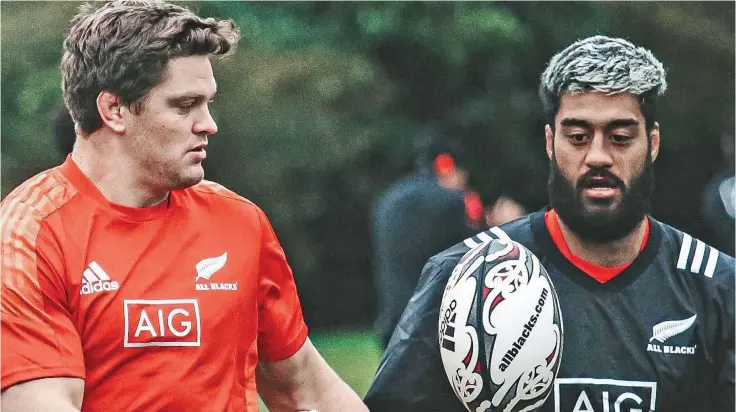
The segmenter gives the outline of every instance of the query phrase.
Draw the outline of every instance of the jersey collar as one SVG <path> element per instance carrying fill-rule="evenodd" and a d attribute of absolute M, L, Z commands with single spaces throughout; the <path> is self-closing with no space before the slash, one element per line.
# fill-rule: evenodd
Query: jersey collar
<path fill-rule="evenodd" d="M 656 257 L 661 244 L 662 230 L 657 221 L 650 216 L 647 216 L 649 223 L 649 235 L 638 256 L 618 274 L 603 284 L 577 266 L 569 259 L 565 255 L 556 244 L 545 222 L 545 215 L 549 208 L 535 213 L 530 216 L 530 223 L 535 237 L 535 241 L 545 256 L 552 260 L 555 265 L 559 267 L 561 272 L 572 280 L 589 289 L 598 290 L 602 288 L 615 290 L 626 287 L 638 278 L 653 261 Z"/>
<path fill-rule="evenodd" d="M 168 214 L 172 208 L 172 193 L 170 193 L 169 199 L 155 206 L 146 208 L 138 208 L 125 206 L 109 202 L 99 190 L 79 168 L 69 154 L 64 162 L 58 169 L 70 183 L 86 196 L 94 200 L 104 208 L 128 220 L 137 221 L 149 221 Z"/>

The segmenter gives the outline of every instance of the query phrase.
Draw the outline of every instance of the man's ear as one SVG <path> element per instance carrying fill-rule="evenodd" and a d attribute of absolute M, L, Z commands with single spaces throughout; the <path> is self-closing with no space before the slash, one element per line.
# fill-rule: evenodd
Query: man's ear
<path fill-rule="evenodd" d="M 545 127 L 546 153 L 547 151 L 548 158 L 551 160 L 553 156 L 554 148 L 553 149 L 554 139 L 554 134 L 549 124 L 548 123 Z"/>
<path fill-rule="evenodd" d="M 96 100 L 98 112 L 104 125 L 108 127 L 116 133 L 123 133 L 125 130 L 125 124 L 123 120 L 123 112 L 125 108 L 120 99 L 115 95 L 107 91 L 102 90 Z"/>
<path fill-rule="evenodd" d="M 650 133 L 650 137 L 651 145 L 650 143 L 651 157 L 652 161 L 655 161 L 658 155 L 660 147 L 660 128 L 658 122 L 655 122 L 652 129 Z"/>

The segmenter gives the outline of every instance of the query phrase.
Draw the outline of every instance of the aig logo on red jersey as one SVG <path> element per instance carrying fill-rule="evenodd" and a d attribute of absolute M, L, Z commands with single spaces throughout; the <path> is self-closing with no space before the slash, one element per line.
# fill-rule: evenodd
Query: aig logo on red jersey
<path fill-rule="evenodd" d="M 555 402 L 555 412 L 633 412 L 654 411 L 656 404 L 657 382 L 627 381 L 608 379 L 586 378 L 557 378 L 555 382 L 554 394 Z"/>
<path fill-rule="evenodd" d="M 124 347 L 173 346 L 200 346 L 201 338 L 200 312 L 197 299 L 147 300 L 126 300 L 124 302 L 124 316 L 125 326 Z"/>

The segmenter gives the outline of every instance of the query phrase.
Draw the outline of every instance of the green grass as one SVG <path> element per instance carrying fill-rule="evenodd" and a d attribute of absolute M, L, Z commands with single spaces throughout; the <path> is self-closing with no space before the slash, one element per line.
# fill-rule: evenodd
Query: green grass
<path fill-rule="evenodd" d="M 310 335 L 310 339 L 328 363 L 349 386 L 354 389 L 361 398 L 365 395 L 376 370 L 382 353 L 372 330 L 335 330 L 331 331 L 313 331 Z M 266 407 L 261 403 L 260 411 L 267 411 Z"/>
<path fill-rule="evenodd" d="M 382 353 L 373 331 L 333 331 L 321 333 L 315 333 L 310 337 L 315 346 L 330 365 L 346 383 L 354 389 L 361 397 L 365 395 L 376 370 Z"/>

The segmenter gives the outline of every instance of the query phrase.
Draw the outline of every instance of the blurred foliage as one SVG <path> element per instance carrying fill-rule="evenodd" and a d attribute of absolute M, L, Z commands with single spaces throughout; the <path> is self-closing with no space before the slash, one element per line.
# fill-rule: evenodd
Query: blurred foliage
<path fill-rule="evenodd" d="M 532 209 L 544 205 L 547 162 L 542 143 L 544 122 L 536 95 L 539 76 L 552 55 L 576 39 L 599 33 L 624 37 L 653 50 L 668 69 L 669 93 L 660 110 L 664 150 L 657 166 L 659 185 L 655 202 L 655 216 L 703 237 L 694 199 L 702 186 L 721 166 L 717 140 L 722 131 L 720 118 L 734 99 L 734 2 L 675 2 L 185 2 L 203 15 L 232 18 L 240 25 L 243 34 L 238 53 L 214 65 L 220 91 L 212 109 L 220 128 L 205 166 L 208 178 L 222 183 L 259 204 L 271 218 L 295 272 L 307 319 L 312 326 L 371 322 L 374 309 L 368 222 L 369 209 L 378 192 L 412 167 L 413 139 L 429 126 L 461 136 L 472 148 L 471 181 L 486 202 L 492 202 L 502 191 L 513 194 Z M 61 99 L 59 65 L 63 38 L 79 2 L 0 2 L 2 47 L 2 195 L 26 178 L 63 160 L 51 141 L 51 118 Z"/>

